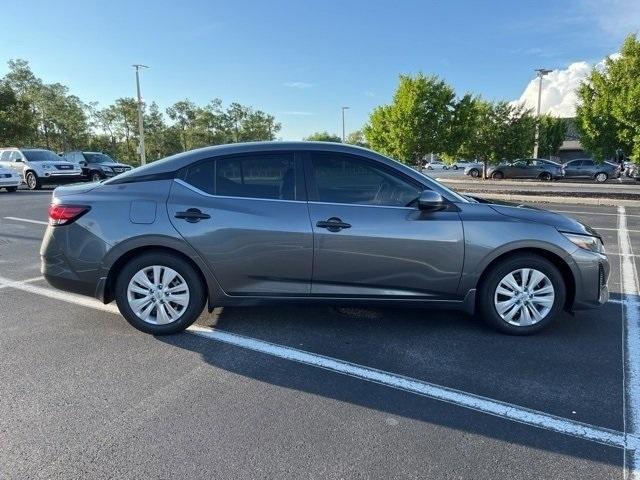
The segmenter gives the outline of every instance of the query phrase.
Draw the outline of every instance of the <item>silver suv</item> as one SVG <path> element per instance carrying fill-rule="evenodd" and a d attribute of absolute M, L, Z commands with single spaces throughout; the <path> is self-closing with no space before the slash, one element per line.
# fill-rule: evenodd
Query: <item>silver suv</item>
<path fill-rule="evenodd" d="M 121 313 L 135 328 L 155 334 L 175 333 L 195 322 L 204 307 L 293 303 L 317 303 L 443 307 L 478 313 L 493 327 L 511 334 L 531 334 L 550 324 L 562 309 L 575 310 L 599 306 L 607 301 L 609 265 L 601 237 L 593 229 L 567 217 L 544 210 L 488 203 L 461 196 L 413 169 L 371 151 L 347 145 L 318 142 L 266 142 L 210 147 L 179 154 L 132 170 L 103 182 L 56 188 L 49 214 L 49 224 L 41 247 L 42 273 L 53 286 L 95 296 L 107 304 L 115 299 Z"/>
<path fill-rule="evenodd" d="M 80 165 L 69 162 L 65 160 L 50 150 L 25 148 L 21 149 L 15 148 L 5 148 L 0 150 L 0 167 L 6 167 L 18 172 L 22 179 L 29 189 L 34 190 L 40 189 L 42 185 L 49 184 L 57 184 L 71 182 L 76 182 L 82 179 L 82 172 Z"/>

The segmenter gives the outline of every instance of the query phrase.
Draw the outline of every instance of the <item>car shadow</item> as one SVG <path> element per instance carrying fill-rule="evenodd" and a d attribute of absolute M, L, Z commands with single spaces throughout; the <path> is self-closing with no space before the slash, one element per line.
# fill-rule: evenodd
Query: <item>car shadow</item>
<path fill-rule="evenodd" d="M 531 337 L 512 337 L 491 331 L 475 318 L 457 312 L 413 309 L 340 309 L 324 306 L 278 306 L 216 309 L 212 315 L 202 315 L 197 324 L 427 381 L 569 418 L 579 410 L 581 415 L 576 420 L 622 430 L 620 320 L 612 318 L 604 322 L 597 314 L 588 313 L 578 318 L 566 315 L 545 331 Z M 390 414 L 531 447 L 609 464 L 621 464 L 621 450 L 518 424 L 375 384 L 189 334 L 158 337 L 160 341 L 200 354 L 204 361 L 214 367 L 276 386 L 325 397 Z M 620 305 L 606 305 L 612 315 L 620 310 Z"/>

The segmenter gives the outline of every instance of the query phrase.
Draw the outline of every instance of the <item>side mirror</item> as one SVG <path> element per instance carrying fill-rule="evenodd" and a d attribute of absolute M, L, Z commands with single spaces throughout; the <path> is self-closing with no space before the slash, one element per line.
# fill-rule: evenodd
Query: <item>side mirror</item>
<path fill-rule="evenodd" d="M 18 158 L 14 160 L 15 162 L 19 163 L 23 163 L 22 159 L 20 158 Z"/>
<path fill-rule="evenodd" d="M 430 190 L 424 190 L 421 194 L 418 200 L 418 208 L 423 211 L 435 211 L 441 209 L 445 206 L 445 201 L 441 194 L 437 192 Z"/>

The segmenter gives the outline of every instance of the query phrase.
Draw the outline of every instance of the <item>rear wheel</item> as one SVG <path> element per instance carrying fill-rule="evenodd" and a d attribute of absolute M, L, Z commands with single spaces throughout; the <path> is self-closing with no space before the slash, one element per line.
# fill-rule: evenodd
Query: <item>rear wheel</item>
<path fill-rule="evenodd" d="M 118 276 L 115 291 L 115 298 L 120 312 L 131 325 L 144 332 L 159 335 L 177 333 L 187 328 L 196 320 L 203 310 L 206 296 L 203 283 L 196 269 L 188 262 L 178 257 L 162 252 L 151 252 L 134 258 L 126 264 Z"/>
<path fill-rule="evenodd" d="M 25 178 L 25 182 L 27 186 L 30 190 L 37 190 L 41 188 L 41 183 L 39 179 L 34 172 L 30 171 L 26 173 Z"/>
<path fill-rule="evenodd" d="M 499 180 L 504 178 L 504 174 L 502 172 L 498 171 L 494 172 L 493 172 L 491 176 L 492 179 L 497 179 Z"/>
<path fill-rule="evenodd" d="M 16 186 L 12 186 L 14 187 L 6 187 L 6 190 L 9 192 L 16 192 L 18 187 Z"/>
<path fill-rule="evenodd" d="M 607 181 L 608 177 L 608 174 L 603 172 L 600 172 L 595 175 L 595 181 L 599 183 L 603 183 Z"/>
<path fill-rule="evenodd" d="M 552 180 L 552 176 L 551 173 L 547 172 L 543 172 L 539 175 L 539 179 L 543 181 L 550 181 Z"/>
<path fill-rule="evenodd" d="M 479 170 L 474 168 L 469 171 L 469 175 L 474 178 L 478 178 L 480 174 Z"/>
<path fill-rule="evenodd" d="M 524 335 L 535 333 L 545 328 L 557 317 L 565 302 L 566 288 L 562 276 L 556 267 L 548 260 L 540 256 L 529 254 L 522 254 L 507 259 L 495 265 L 488 273 L 479 290 L 478 302 L 479 310 L 484 320 L 492 327 L 507 334 Z"/>

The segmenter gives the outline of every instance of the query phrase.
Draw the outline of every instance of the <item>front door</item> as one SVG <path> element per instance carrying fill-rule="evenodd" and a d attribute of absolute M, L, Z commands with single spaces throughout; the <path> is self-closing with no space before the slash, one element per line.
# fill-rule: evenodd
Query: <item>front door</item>
<path fill-rule="evenodd" d="M 460 279 L 464 254 L 462 223 L 454 205 L 442 211 L 428 213 L 420 211 L 414 204 L 423 187 L 411 179 L 377 162 L 357 156 L 332 153 L 309 153 L 306 170 L 310 194 L 309 211 L 314 233 L 314 263 L 311 293 L 316 296 L 450 298 L 455 295 Z"/>
<path fill-rule="evenodd" d="M 296 296 L 309 294 L 313 256 L 313 240 L 308 211 L 302 168 L 290 152 L 221 157 L 197 163 L 186 169 L 181 179 L 175 181 L 167 205 L 170 220 L 178 231 L 209 264 L 223 290 L 231 295 L 273 295 Z"/>

